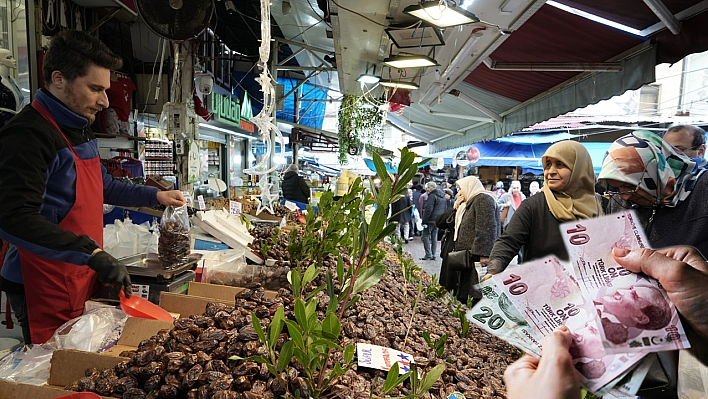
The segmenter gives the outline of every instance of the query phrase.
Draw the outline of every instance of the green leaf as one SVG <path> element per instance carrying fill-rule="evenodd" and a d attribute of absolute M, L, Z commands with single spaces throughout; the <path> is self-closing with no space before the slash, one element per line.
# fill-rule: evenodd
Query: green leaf
<path fill-rule="evenodd" d="M 339 320 L 336 315 L 332 312 L 333 313 L 328 313 L 322 323 L 322 332 L 330 334 L 333 340 L 338 340 L 341 330 L 341 326 Z"/>
<path fill-rule="evenodd" d="M 336 269 L 337 278 L 340 283 L 340 285 L 343 280 L 344 270 L 344 262 L 342 257 L 340 256 L 338 259 Z M 333 294 L 329 296 L 332 298 Z"/>
<path fill-rule="evenodd" d="M 295 305 L 295 315 L 297 323 L 301 326 L 302 330 L 306 332 L 309 331 L 308 319 L 306 311 L 305 305 L 302 300 L 303 299 L 297 298 Z"/>
<path fill-rule="evenodd" d="M 355 304 L 361 299 L 361 296 L 357 294 L 358 295 L 353 295 L 352 297 L 346 305 L 345 308 L 345 310 L 350 308 Z"/>
<path fill-rule="evenodd" d="M 427 391 L 432 387 L 436 381 L 438 381 L 445 369 L 445 364 L 438 364 L 424 376 L 421 382 L 420 389 L 415 393 L 422 394 Z"/>
<path fill-rule="evenodd" d="M 350 344 L 345 347 L 343 355 L 343 359 L 345 364 L 348 364 L 353 360 L 355 349 L 354 345 Z"/>
<path fill-rule="evenodd" d="M 323 291 L 326 287 L 327 286 L 318 286 L 317 288 L 308 294 L 305 298 L 307 300 L 309 300 L 315 297 L 319 292 Z"/>
<path fill-rule="evenodd" d="M 295 357 L 298 362 L 303 366 L 309 364 L 311 359 L 310 358 L 307 352 L 300 348 L 295 347 L 293 351 Z"/>
<path fill-rule="evenodd" d="M 386 394 L 392 390 L 397 384 L 396 383 L 398 379 L 399 375 L 399 369 L 398 362 L 395 362 L 388 371 L 387 376 L 382 388 L 382 394 Z"/>
<path fill-rule="evenodd" d="M 386 237 L 392 235 L 395 231 L 397 225 L 392 223 L 392 224 L 387 225 L 376 238 L 372 240 L 372 245 L 379 242 L 380 241 Z"/>
<path fill-rule="evenodd" d="M 292 358 L 294 349 L 292 341 L 287 341 L 283 346 L 280 352 L 277 365 L 277 370 L 279 373 L 285 370 Z"/>
<path fill-rule="evenodd" d="M 432 341 L 431 341 L 429 332 L 423 330 L 422 335 L 427 344 L 432 346 Z"/>
<path fill-rule="evenodd" d="M 275 347 L 278 337 L 281 332 L 283 327 L 284 313 L 284 307 L 280 306 L 275 313 L 269 327 L 269 341 L 268 343 L 271 348 Z"/>
<path fill-rule="evenodd" d="M 392 201 L 392 183 L 387 174 L 386 177 L 382 178 L 382 182 L 380 190 L 378 195 L 376 199 L 378 207 L 385 207 L 388 214 L 388 206 Z"/>
<path fill-rule="evenodd" d="M 252 319 L 252 323 L 255 330 L 261 342 L 266 346 L 268 341 L 267 341 L 263 330 L 260 321 L 256 315 L 255 312 L 251 311 Z"/>
<path fill-rule="evenodd" d="M 411 385 L 411 388 L 414 394 L 419 393 L 418 389 L 419 381 L 418 377 L 417 366 L 413 363 L 411 363 L 410 368 L 410 372 L 409 376 Z"/>
<path fill-rule="evenodd" d="M 316 276 L 317 270 L 314 264 L 312 264 L 306 270 L 302 279 L 302 283 L 303 287 L 313 281 Z"/>
<path fill-rule="evenodd" d="M 302 332 L 299 325 L 297 325 L 294 321 L 290 320 L 285 320 L 285 324 L 287 325 L 290 338 L 299 348 L 304 348 L 304 344 Z"/>
<path fill-rule="evenodd" d="M 385 270 L 383 266 L 379 265 L 375 265 L 367 268 L 358 276 L 354 284 L 352 294 L 358 293 L 370 288 L 377 284 L 382 278 Z"/>
<path fill-rule="evenodd" d="M 381 180 L 388 179 L 388 172 L 385 164 L 380 155 L 376 153 L 372 153 L 372 157 L 376 171 L 376 172 Z"/>
<path fill-rule="evenodd" d="M 301 283 L 301 275 L 299 271 L 295 269 L 291 269 L 291 276 L 293 293 L 294 297 L 298 298 L 300 297 Z"/>

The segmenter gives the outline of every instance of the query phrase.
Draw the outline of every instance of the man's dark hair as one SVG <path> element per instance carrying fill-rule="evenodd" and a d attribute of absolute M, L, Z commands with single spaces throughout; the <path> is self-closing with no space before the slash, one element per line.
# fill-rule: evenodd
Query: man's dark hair
<path fill-rule="evenodd" d="M 89 68 L 93 65 L 113 70 L 119 69 L 122 65 L 122 59 L 111 51 L 106 45 L 96 38 L 84 32 L 75 30 L 64 30 L 55 35 L 52 39 L 44 58 L 43 71 L 45 85 L 52 83 L 52 73 L 59 70 L 67 80 L 72 81 L 80 77 L 87 75 Z"/>
<path fill-rule="evenodd" d="M 699 127 L 692 125 L 676 125 L 668 129 L 662 136 L 662 138 L 667 134 L 673 132 L 678 132 L 682 130 L 686 130 L 692 134 L 693 138 L 691 149 L 697 149 L 701 145 L 706 143 L 706 134 L 705 130 Z"/>

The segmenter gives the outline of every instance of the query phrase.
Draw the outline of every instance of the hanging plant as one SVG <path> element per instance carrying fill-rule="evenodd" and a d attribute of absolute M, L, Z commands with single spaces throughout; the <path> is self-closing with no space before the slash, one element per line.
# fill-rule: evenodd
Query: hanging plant
<path fill-rule="evenodd" d="M 368 105 L 360 96 L 350 95 L 345 95 L 338 113 L 338 122 L 339 160 L 342 165 L 347 164 L 349 155 L 360 155 L 366 146 L 368 153 L 371 147 L 381 147 L 383 142 L 383 125 L 386 112 L 378 109 L 378 107 Z"/>

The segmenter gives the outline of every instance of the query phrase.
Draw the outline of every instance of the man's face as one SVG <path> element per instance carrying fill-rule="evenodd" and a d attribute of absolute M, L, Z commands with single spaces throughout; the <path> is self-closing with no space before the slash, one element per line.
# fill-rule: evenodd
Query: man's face
<path fill-rule="evenodd" d="M 109 103 L 107 98 L 106 91 L 110 86 L 110 71 L 111 70 L 93 65 L 89 67 L 86 75 L 79 77 L 72 81 L 62 78 L 60 85 L 54 83 L 59 93 L 57 96 L 71 111 L 89 120 L 89 124 L 93 123 L 96 113 L 108 107 Z"/>
<path fill-rule="evenodd" d="M 681 129 L 683 130 L 667 132 L 664 136 L 664 140 L 673 146 L 678 151 L 692 158 L 703 158 L 706 150 L 706 145 L 703 144 L 694 149 L 693 146 L 693 137 L 692 133 L 685 129 Z"/>
<path fill-rule="evenodd" d="M 609 288 L 602 300 L 603 308 L 605 312 L 609 313 L 615 316 L 620 323 L 627 327 L 634 327 L 638 324 L 644 324 L 648 322 L 648 318 L 641 310 L 646 298 L 651 298 L 653 294 L 651 287 L 636 286 L 632 286 L 628 288 Z"/>
<path fill-rule="evenodd" d="M 573 358 L 582 358 L 582 357 L 598 359 L 602 359 L 605 355 L 602 339 L 597 329 L 591 325 L 587 324 L 583 327 L 573 332 L 573 343 L 570 350 Z"/>

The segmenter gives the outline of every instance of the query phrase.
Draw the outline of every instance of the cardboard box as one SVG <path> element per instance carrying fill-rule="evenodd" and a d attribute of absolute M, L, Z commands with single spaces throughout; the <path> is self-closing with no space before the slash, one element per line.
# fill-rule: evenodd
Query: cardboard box
<path fill-rule="evenodd" d="M 285 225 L 283 217 L 279 217 L 274 215 L 272 215 L 266 211 L 264 211 L 260 212 L 262 213 L 256 214 L 256 209 L 252 209 L 249 213 L 251 215 L 262 220 L 266 220 L 275 221 L 281 223 Z"/>
<path fill-rule="evenodd" d="M 37 386 L 18 383 L 8 381 L 0 380 L 0 398 L 7 399 L 25 399 L 29 398 L 36 399 L 51 399 L 64 397 L 73 393 L 73 392 L 64 390 L 60 387 L 44 386 Z M 101 398 L 109 399 L 110 398 L 101 396 Z"/>
<path fill-rule="evenodd" d="M 190 282 L 187 295 L 164 292 L 161 293 L 160 302 L 161 307 L 171 313 L 178 313 L 182 317 L 187 317 L 190 315 L 205 313 L 207 304 L 213 302 L 225 303 L 231 305 L 235 304 L 235 296 L 246 288 Z M 265 290 L 265 296 L 269 298 L 275 298 L 278 292 Z"/>

